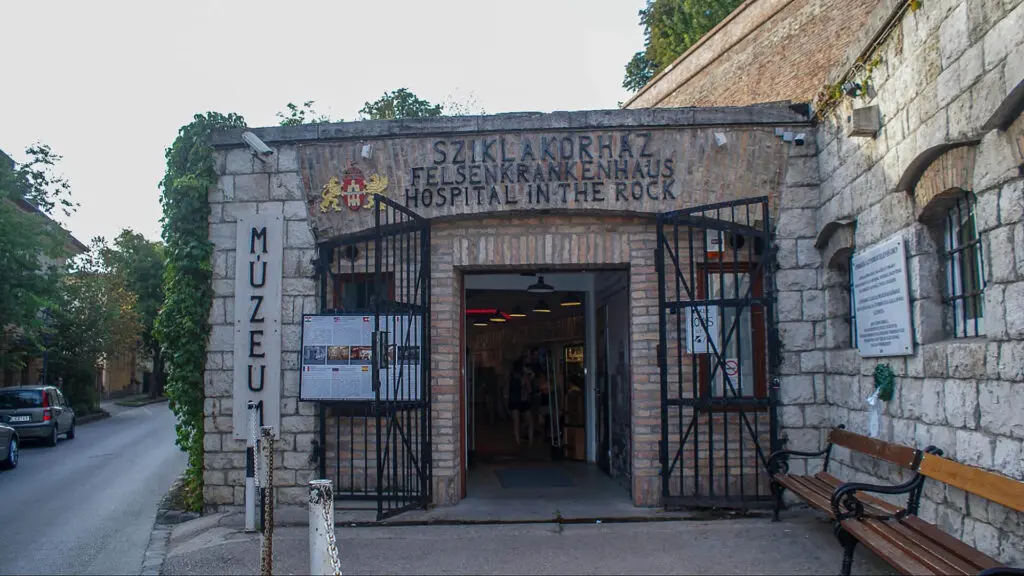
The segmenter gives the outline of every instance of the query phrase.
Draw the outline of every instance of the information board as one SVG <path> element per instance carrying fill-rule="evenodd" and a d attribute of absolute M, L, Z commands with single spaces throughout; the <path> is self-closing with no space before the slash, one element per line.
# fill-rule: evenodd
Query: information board
<path fill-rule="evenodd" d="M 910 311 L 910 301 L 907 276 L 907 263 L 903 237 L 896 237 L 854 256 L 852 262 L 853 293 L 856 314 L 858 351 L 864 357 L 913 355 L 913 336 Z"/>
<path fill-rule="evenodd" d="M 336 315 L 304 315 L 303 320 L 302 345 L 300 372 L 300 400 L 340 401 L 355 400 L 367 401 L 376 399 L 373 383 L 374 349 L 373 338 L 375 318 L 371 315 L 340 314 Z M 417 316 L 381 316 L 379 330 L 385 337 L 380 347 L 387 350 L 387 357 L 380 365 L 380 400 L 419 400 L 422 388 L 422 320 Z"/>

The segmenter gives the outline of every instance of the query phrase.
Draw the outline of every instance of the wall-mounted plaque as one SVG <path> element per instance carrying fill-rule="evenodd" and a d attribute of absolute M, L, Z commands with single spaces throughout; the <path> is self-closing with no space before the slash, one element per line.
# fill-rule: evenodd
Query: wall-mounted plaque
<path fill-rule="evenodd" d="M 855 303 L 858 349 L 862 357 L 900 356 L 913 354 L 913 335 L 911 319 L 905 246 L 902 237 L 895 237 L 867 250 L 855 254 L 852 261 L 853 298 Z"/>

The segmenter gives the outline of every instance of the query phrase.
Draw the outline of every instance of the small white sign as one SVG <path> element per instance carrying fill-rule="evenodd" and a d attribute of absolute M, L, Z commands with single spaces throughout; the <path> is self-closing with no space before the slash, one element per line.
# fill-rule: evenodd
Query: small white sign
<path fill-rule="evenodd" d="M 718 230 L 708 229 L 706 231 L 706 254 L 709 256 L 719 256 L 723 251 L 723 243 L 724 233 Z"/>
<path fill-rule="evenodd" d="M 249 434 L 247 404 L 249 400 L 256 402 L 263 425 L 272 427 L 276 437 L 280 432 L 281 367 L 282 336 L 281 331 L 284 223 L 281 215 L 260 214 L 238 218 L 237 225 L 236 262 L 234 308 L 234 340 L 233 434 L 236 439 L 245 439 Z"/>
<path fill-rule="evenodd" d="M 686 308 L 686 319 L 688 328 L 687 351 L 692 354 L 703 354 L 715 352 L 722 353 L 720 342 L 720 317 L 718 305 L 698 305 Z M 714 346 L 712 349 L 711 342 Z"/>
<path fill-rule="evenodd" d="M 858 349 L 862 357 L 900 356 L 913 354 L 913 333 L 911 320 L 905 247 L 902 237 L 895 237 L 873 248 L 854 255 L 852 262 L 852 274 L 857 328 Z"/>

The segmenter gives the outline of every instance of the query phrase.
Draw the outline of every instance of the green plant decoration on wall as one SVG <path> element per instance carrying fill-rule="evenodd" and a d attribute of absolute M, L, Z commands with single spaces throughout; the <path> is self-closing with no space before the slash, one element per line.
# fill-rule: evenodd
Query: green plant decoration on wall
<path fill-rule="evenodd" d="M 887 402 L 892 399 L 894 391 L 894 374 L 891 368 L 888 364 L 880 364 L 875 367 L 874 374 L 875 387 L 878 392 L 878 398 Z"/>
<path fill-rule="evenodd" d="M 165 299 L 156 321 L 155 332 L 168 360 L 167 380 L 165 391 L 176 417 L 177 444 L 188 456 L 184 487 L 186 503 L 192 511 L 201 511 L 203 500 L 204 377 L 209 331 L 209 312 L 212 301 L 212 245 L 209 239 L 209 190 L 217 184 L 213 153 L 209 140 L 211 132 L 218 129 L 246 127 L 244 119 L 239 115 L 211 113 L 194 116 L 194 120 L 180 129 L 177 138 L 165 154 L 167 162 L 165 177 L 161 182 L 162 230 L 167 263 L 164 278 Z"/>

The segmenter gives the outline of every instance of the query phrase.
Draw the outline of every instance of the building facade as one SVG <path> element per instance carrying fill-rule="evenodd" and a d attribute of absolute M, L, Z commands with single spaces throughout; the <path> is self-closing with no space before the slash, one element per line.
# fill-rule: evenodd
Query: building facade
<path fill-rule="evenodd" d="M 638 506 L 758 498 L 766 486 L 758 454 L 777 448 L 816 450 L 834 425 L 920 448 L 935 444 L 949 457 L 1018 478 L 1024 475 L 1024 178 L 1024 83 L 1024 6 L 1018 1 L 926 0 L 914 11 L 905 2 L 883 1 L 863 15 L 843 58 L 820 82 L 855 94 L 815 100 L 813 107 L 769 103 L 736 108 L 646 108 L 641 94 L 626 110 L 368 122 L 252 130 L 274 153 L 255 157 L 235 130 L 213 135 L 220 183 L 210 194 L 215 296 L 206 376 L 205 500 L 208 507 L 239 506 L 244 502 L 246 400 L 262 401 L 264 420 L 279 432 L 278 503 L 303 504 L 309 479 L 327 475 L 341 492 L 406 487 L 381 464 L 402 459 L 433 504 L 454 505 L 467 491 L 465 289 L 479 273 L 589 274 L 580 286 L 596 311 L 610 273 L 623 274 L 628 290 L 619 342 L 609 347 L 622 403 L 611 410 L 612 471 Z M 420 396 L 377 397 L 390 411 L 347 403 L 303 400 L 307 316 L 350 309 L 381 315 L 351 283 L 368 282 L 410 322 L 394 331 L 418 338 Z M 926 485 L 921 515 L 992 556 L 1019 565 L 1024 544 L 1022 515 L 933 482 Z M 853 307 L 851 262 L 896 249 L 904 252 L 906 325 L 891 327 Z M 835 475 L 848 480 L 898 480 L 901 472 L 836 451 Z M 733 330 L 686 329 L 705 318 L 693 302 L 714 302 L 743 336 L 730 349 Z M 894 375 L 894 396 L 873 416 L 868 403 L 881 364 Z M 670 92 L 703 79 L 662 74 L 645 92 Z M 586 460 L 597 463 L 608 449 L 597 432 L 587 432 Z M 663 101 L 672 106 L 708 105 L 697 97 Z M 588 393 L 588 414 L 601 414 L 598 400 Z M 714 384 L 718 368 L 735 380 Z"/>

